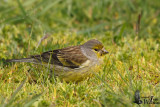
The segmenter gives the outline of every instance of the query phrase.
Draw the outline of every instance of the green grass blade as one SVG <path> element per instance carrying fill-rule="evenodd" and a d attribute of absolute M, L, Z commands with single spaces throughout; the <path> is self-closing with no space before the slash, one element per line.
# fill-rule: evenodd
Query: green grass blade
<path fill-rule="evenodd" d="M 36 15 L 39 16 L 40 16 L 47 12 L 48 10 L 61 1 L 63 0 L 57 0 L 57 1 L 50 3 L 48 3 L 46 7 L 38 14 Z"/>
<path fill-rule="evenodd" d="M 24 8 L 19 0 L 17 0 L 18 5 L 23 15 L 26 17 L 27 14 Z"/>
<path fill-rule="evenodd" d="M 25 107 L 30 107 L 36 100 L 37 102 L 37 99 L 41 96 L 42 96 L 43 93 L 36 95 L 32 97 L 32 99 L 27 102 L 26 103 L 24 106 Z"/>
<path fill-rule="evenodd" d="M 17 89 L 15 90 L 11 97 L 8 101 L 9 102 L 5 104 L 1 107 L 6 107 L 10 106 L 13 102 L 15 97 L 17 94 L 21 89 L 25 83 L 27 79 L 28 78 L 24 79 Z"/>
<path fill-rule="evenodd" d="M 124 82 L 129 86 L 128 82 L 126 81 L 118 70 L 116 66 L 113 65 L 113 66 L 115 69 L 115 70 L 119 75 Z"/>

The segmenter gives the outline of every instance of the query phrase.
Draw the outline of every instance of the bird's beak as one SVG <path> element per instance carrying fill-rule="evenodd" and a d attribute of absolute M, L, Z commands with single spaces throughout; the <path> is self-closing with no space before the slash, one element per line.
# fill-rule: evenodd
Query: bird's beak
<path fill-rule="evenodd" d="M 109 53 L 109 52 L 105 50 L 105 48 L 102 49 L 102 54 L 104 55 Z"/>

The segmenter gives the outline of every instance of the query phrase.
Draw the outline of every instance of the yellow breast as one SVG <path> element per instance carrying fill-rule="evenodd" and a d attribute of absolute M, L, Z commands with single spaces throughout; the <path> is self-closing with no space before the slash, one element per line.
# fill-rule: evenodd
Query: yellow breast
<path fill-rule="evenodd" d="M 93 76 L 94 73 L 92 72 L 96 72 L 99 71 L 99 66 L 96 64 L 92 64 L 92 62 L 88 61 L 87 61 L 83 64 L 81 65 L 83 66 L 80 66 L 80 68 L 73 69 L 75 70 L 60 72 L 62 73 L 58 74 L 58 77 L 63 81 L 70 82 L 70 81 L 74 82 L 78 82 L 88 78 L 92 76 Z"/>

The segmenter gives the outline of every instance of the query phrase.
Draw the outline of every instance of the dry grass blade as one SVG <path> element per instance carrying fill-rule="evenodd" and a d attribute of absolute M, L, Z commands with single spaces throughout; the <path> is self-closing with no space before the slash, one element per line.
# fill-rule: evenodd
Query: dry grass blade
<path fill-rule="evenodd" d="M 49 37 L 51 35 L 49 34 L 44 34 L 44 35 L 38 43 L 37 47 L 35 48 L 38 48 L 42 41 Z"/>
<path fill-rule="evenodd" d="M 140 26 L 142 14 L 142 11 L 138 16 L 136 27 L 136 34 L 139 35 L 140 30 Z"/>

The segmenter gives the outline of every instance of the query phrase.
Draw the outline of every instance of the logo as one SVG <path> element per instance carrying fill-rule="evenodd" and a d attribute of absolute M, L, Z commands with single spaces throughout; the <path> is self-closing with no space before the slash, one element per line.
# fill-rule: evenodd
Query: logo
<path fill-rule="evenodd" d="M 140 97 L 140 92 L 138 89 L 135 93 L 134 99 L 135 97 L 134 102 L 135 103 L 139 105 L 140 104 L 160 104 L 160 100 L 158 98 L 154 98 L 154 96 L 142 97 Z"/>

